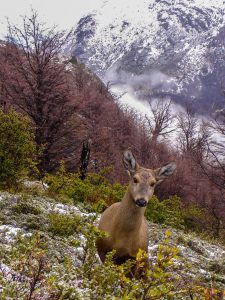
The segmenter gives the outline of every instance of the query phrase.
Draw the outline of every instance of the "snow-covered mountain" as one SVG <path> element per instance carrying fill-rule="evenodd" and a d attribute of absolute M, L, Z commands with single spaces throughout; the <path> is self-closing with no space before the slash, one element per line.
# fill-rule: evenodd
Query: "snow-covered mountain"
<path fill-rule="evenodd" d="M 175 102 L 182 103 L 186 101 L 192 101 L 196 111 L 203 113 L 211 111 L 223 101 L 222 84 L 222 78 L 225 78 L 225 16 L 225 5 L 223 0 L 154 0 L 124 1 L 110 0 L 104 2 L 101 8 L 87 15 L 80 20 L 75 31 L 75 37 L 71 52 L 102 78 L 106 82 L 128 86 L 132 89 L 133 94 L 140 99 L 151 99 L 155 97 L 171 96 Z"/>

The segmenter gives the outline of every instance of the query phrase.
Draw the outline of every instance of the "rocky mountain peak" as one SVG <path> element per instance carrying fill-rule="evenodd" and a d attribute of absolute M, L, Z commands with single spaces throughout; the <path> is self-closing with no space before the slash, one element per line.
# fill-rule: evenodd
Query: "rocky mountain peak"
<path fill-rule="evenodd" d="M 213 1 L 203 0 L 177 0 L 172 1 L 164 0 L 143 0 L 120 4 L 116 1 L 106 1 L 100 9 L 82 18 L 77 25 L 75 32 L 75 42 L 72 48 L 74 54 L 104 80 L 119 84 L 129 85 L 140 99 L 151 99 L 157 96 L 171 96 L 176 102 L 193 101 L 196 111 L 206 113 L 212 111 L 214 106 L 218 106 L 222 101 L 221 89 L 218 82 L 222 75 L 217 68 L 218 64 L 221 65 L 221 61 L 225 62 L 225 58 L 221 50 L 221 43 L 223 39 L 225 29 L 224 22 L 224 5 L 222 0 Z"/>

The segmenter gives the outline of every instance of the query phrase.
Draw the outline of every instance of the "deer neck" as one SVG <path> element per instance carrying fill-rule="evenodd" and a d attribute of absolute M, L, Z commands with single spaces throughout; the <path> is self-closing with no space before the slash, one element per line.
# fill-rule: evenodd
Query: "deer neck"
<path fill-rule="evenodd" d="M 118 216 L 119 222 L 120 223 L 123 230 L 131 231 L 132 230 L 138 230 L 140 227 L 143 221 L 144 217 L 145 207 L 137 207 L 134 200 L 131 195 L 128 188 L 121 202 L 120 208 Z"/>

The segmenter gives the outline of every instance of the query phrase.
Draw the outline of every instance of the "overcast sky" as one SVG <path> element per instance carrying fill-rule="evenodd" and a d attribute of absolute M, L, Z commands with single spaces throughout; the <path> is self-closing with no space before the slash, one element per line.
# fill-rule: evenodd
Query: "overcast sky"
<path fill-rule="evenodd" d="M 81 17 L 92 11 L 96 9 L 97 10 L 109 0 L 39 0 L 0 0 L 0 38 L 5 35 L 7 26 L 6 18 L 8 18 L 11 23 L 19 24 L 21 19 L 20 16 L 23 15 L 29 15 L 32 7 L 39 12 L 40 19 L 50 25 L 58 25 L 60 29 L 69 29 L 74 26 Z M 109 10 L 104 12 L 108 18 L 115 12 L 118 7 L 123 9 L 126 11 L 128 6 L 135 7 L 146 0 L 113 0 L 109 1 L 114 6 L 105 7 Z M 225 0 L 195 0 L 197 5 L 202 6 L 213 4 L 218 7 L 222 7 Z"/>
<path fill-rule="evenodd" d="M 48 24 L 51 25 L 55 24 L 59 25 L 59 29 L 66 29 L 70 28 L 75 25 L 78 20 L 84 15 L 89 12 L 100 7 L 106 0 L 65 0 L 61 1 L 53 0 L 0 0 L 0 36 L 2 37 L 6 32 L 7 25 L 6 18 L 8 18 L 11 23 L 15 23 L 20 24 L 20 15 L 29 15 L 31 7 L 38 11 L 42 20 Z"/>

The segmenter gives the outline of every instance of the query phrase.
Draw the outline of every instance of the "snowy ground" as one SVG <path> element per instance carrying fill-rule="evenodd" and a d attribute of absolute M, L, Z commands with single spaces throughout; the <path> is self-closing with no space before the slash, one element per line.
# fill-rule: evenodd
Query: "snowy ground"
<path fill-rule="evenodd" d="M 169 229 L 172 233 L 171 244 L 179 248 L 180 252 L 179 255 L 181 260 L 180 264 L 191 263 L 190 272 L 190 276 L 200 276 L 209 281 L 216 276 L 219 286 L 225 289 L 225 248 L 219 245 L 210 243 L 202 240 L 197 236 L 193 234 L 186 234 L 181 231 L 170 228 L 163 227 L 157 224 L 149 223 L 149 234 L 150 238 L 149 245 L 149 258 L 154 261 L 159 244 L 165 239 L 165 232 Z M 0 214 L 0 246 L 7 250 L 16 238 L 17 234 L 28 235 L 26 236 L 32 235 L 33 230 L 27 229 L 26 220 L 29 222 L 29 216 L 21 215 L 19 219 L 18 216 L 14 215 L 13 208 L 16 204 L 20 202 L 21 195 L 11 195 L 7 193 L 0 193 L 0 212 L 6 216 L 5 221 L 2 221 Z M 30 205 L 37 206 L 43 216 L 51 213 L 64 214 L 76 214 L 88 222 L 96 214 L 83 211 L 77 206 L 60 203 L 50 198 L 34 196 L 30 196 L 26 201 L 29 201 Z M 76 247 L 71 246 L 71 238 L 68 238 L 68 241 L 57 238 L 52 239 L 49 237 L 52 246 L 58 257 L 62 256 L 62 251 L 66 251 L 67 255 L 69 255 L 75 264 L 80 264 L 80 258 L 82 257 L 86 242 L 85 237 L 80 233 L 75 236 L 78 241 L 78 243 Z M 9 267 L 0 263 L 0 272 L 2 269 L 2 273 L 7 274 L 7 278 L 15 272 L 11 272 Z M 56 242 L 57 247 L 54 246 Z"/>

